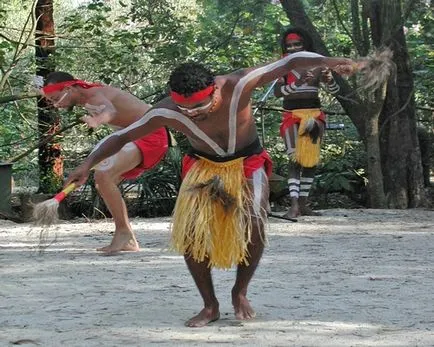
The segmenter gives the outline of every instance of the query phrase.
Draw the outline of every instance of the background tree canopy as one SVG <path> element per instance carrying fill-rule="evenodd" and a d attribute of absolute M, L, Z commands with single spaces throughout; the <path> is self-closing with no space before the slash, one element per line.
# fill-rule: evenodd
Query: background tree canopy
<path fill-rule="evenodd" d="M 432 78 L 434 74 L 433 14 L 430 0 L 410 1 L 364 0 L 244 1 L 212 0 L 132 0 L 114 1 L 11 0 L 0 4 L 0 161 L 6 161 L 29 150 L 44 138 L 43 131 L 54 131 L 75 123 L 82 110 L 54 113 L 60 122 L 56 129 L 41 127 L 41 110 L 48 107 L 36 102 L 33 78 L 40 69 L 66 71 L 81 79 L 109 84 L 128 91 L 151 104 L 167 94 L 166 82 L 173 67 L 188 60 L 200 61 L 208 65 L 218 74 L 264 63 L 280 57 L 279 35 L 290 24 L 306 27 L 315 35 L 319 53 L 357 58 L 371 53 L 374 47 L 400 45 L 394 52 L 405 52 L 402 64 L 410 67 L 411 80 L 399 79 L 406 72 L 398 67 L 397 85 L 387 84 L 388 94 L 381 101 L 377 123 L 383 131 L 378 133 L 380 170 L 369 174 L 370 149 L 365 119 L 360 115 L 367 111 L 363 100 L 352 108 L 326 95 L 322 96 L 324 108 L 329 112 L 329 123 L 346 125 L 343 131 L 329 131 L 322 152 L 323 160 L 316 186 L 317 192 L 344 192 L 366 204 L 366 184 L 381 176 L 386 180 L 381 192 L 388 199 L 385 206 L 406 208 L 421 205 L 424 200 L 419 188 L 423 173 L 417 168 L 396 182 L 412 177 L 412 183 L 402 192 L 388 182 L 394 177 L 393 165 L 384 160 L 390 153 L 394 138 L 399 144 L 399 134 L 394 132 L 393 121 L 404 115 L 410 121 L 409 134 L 415 134 L 416 126 L 423 128 L 428 144 L 433 132 Z M 66 173 L 80 161 L 100 138 L 111 131 L 106 128 L 90 131 L 80 123 L 48 141 L 62 143 L 59 158 L 64 159 Z M 256 114 L 263 141 L 275 161 L 275 171 L 284 176 L 286 158 L 278 131 L 281 113 L 272 109 L 281 105 L 281 101 L 270 97 L 265 108 Z M 41 187 L 41 162 L 36 148 L 13 164 L 16 185 Z M 407 106 L 397 97 L 396 107 L 390 102 L 394 86 L 399 97 L 408 86 L 411 82 L 410 101 Z M 411 142 L 403 154 L 414 151 L 416 163 L 422 160 L 417 140 Z M 389 5 L 397 11 L 389 14 L 397 20 L 389 25 L 383 10 Z M 49 23 L 41 29 L 41 21 L 51 10 L 53 27 L 47 31 Z M 347 86 L 347 90 L 357 90 L 358 80 L 340 81 Z M 40 190 L 53 193 L 61 184 L 61 180 Z M 268 88 L 256 92 L 254 103 L 258 101 Z M 45 57 L 41 60 L 37 53 L 42 46 Z M 181 149 L 185 146 L 182 136 L 177 136 Z M 155 190 L 149 188 L 146 196 L 152 197 Z M 383 35 L 376 41 L 376 32 Z M 398 41 L 402 31 L 403 42 Z M 370 205 L 380 204 L 371 200 Z"/>

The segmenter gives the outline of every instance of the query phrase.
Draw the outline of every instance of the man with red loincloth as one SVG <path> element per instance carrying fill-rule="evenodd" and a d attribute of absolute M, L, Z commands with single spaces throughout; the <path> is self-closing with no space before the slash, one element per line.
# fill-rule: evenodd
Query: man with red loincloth
<path fill-rule="evenodd" d="M 115 225 L 115 232 L 110 245 L 97 249 L 107 253 L 113 253 L 121 251 L 139 251 L 139 246 L 130 224 L 127 209 L 118 186 L 123 179 L 134 179 L 141 175 L 144 171 L 149 170 L 159 163 L 167 153 L 169 137 L 166 128 L 161 127 L 153 132 L 131 142 L 125 144 L 119 152 L 108 158 L 95 167 L 94 175 L 96 186 L 107 207 L 112 215 Z M 80 106 L 85 108 L 89 114 L 83 117 L 82 121 L 88 124 L 90 128 L 95 128 L 103 124 L 107 124 L 117 129 L 125 128 L 140 119 L 152 107 L 134 96 L 114 87 L 78 80 L 68 73 L 62 72 L 53 72 L 48 75 L 45 81 L 45 85 L 42 89 L 43 96 L 50 101 L 55 108 L 70 108 L 74 106 Z"/>

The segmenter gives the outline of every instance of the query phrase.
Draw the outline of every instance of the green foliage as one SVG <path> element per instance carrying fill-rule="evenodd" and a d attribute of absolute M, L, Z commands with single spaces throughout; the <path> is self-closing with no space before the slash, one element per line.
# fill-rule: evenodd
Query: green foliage
<path fill-rule="evenodd" d="M 345 141 L 340 144 L 334 143 L 325 145 L 322 150 L 323 164 L 318 168 L 317 175 L 314 185 L 314 191 L 322 193 L 330 193 L 337 192 L 345 194 L 351 197 L 364 193 L 367 180 L 364 168 L 366 165 L 365 153 L 360 142 L 349 141 Z"/>
<path fill-rule="evenodd" d="M 136 198 L 131 201 L 129 212 L 135 215 L 146 217 L 153 217 L 163 215 L 170 215 L 173 209 L 174 205 L 179 189 L 181 181 L 181 163 L 182 155 L 178 147 L 170 148 L 166 157 L 157 167 L 152 170 L 146 172 L 134 183 L 124 188 L 124 196 L 133 187 L 138 189 Z"/>

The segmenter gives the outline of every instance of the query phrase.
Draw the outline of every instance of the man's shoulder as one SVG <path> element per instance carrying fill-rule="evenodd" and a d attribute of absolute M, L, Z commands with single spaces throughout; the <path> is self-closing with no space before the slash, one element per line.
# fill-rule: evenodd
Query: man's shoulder
<path fill-rule="evenodd" d="M 165 97 L 155 104 L 154 104 L 153 108 L 155 109 L 160 108 L 172 110 L 176 109 L 176 105 L 175 104 L 172 100 L 170 96 L 167 96 Z"/>

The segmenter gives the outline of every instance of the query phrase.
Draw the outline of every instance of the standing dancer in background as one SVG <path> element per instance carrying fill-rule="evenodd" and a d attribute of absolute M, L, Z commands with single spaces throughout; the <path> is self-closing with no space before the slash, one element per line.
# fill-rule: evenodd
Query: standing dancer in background
<path fill-rule="evenodd" d="M 268 208 L 268 177 L 271 172 L 271 161 L 259 142 L 255 120 L 252 115 L 251 98 L 254 89 L 265 85 L 298 67 L 307 68 L 315 66 L 328 67 L 343 73 L 355 73 L 355 65 L 352 60 L 343 58 L 327 58 L 314 53 L 300 52 L 263 66 L 239 70 L 231 74 L 216 76 L 201 64 L 194 63 L 184 64 L 176 68 L 172 73 L 169 80 L 171 95 L 157 104 L 141 119 L 128 127 L 113 134 L 107 139 L 70 175 L 65 184 L 75 183 L 79 185 L 85 183 L 92 167 L 101 161 L 117 152 L 127 143 L 143 136 L 163 126 L 171 127 L 185 134 L 192 147 L 191 153 L 183 159 L 183 180 L 175 207 L 172 228 L 172 245 L 182 254 L 203 299 L 204 308 L 185 323 L 190 327 L 200 327 L 220 318 L 219 303 L 215 295 L 211 273 L 211 267 L 224 268 L 237 267 L 236 279 L 231 294 L 236 319 L 252 319 L 256 315 L 247 298 L 248 286 L 260 261 L 264 246 L 264 223 Z"/>
<path fill-rule="evenodd" d="M 332 94 L 336 94 L 340 89 L 329 68 L 323 66 L 305 69 L 298 67 L 294 68 L 277 82 L 274 88 L 275 97 L 283 97 L 283 106 L 284 110 L 280 133 L 285 143 L 289 159 L 288 182 L 291 206 L 284 216 L 286 218 L 295 218 L 301 215 L 320 215 L 308 206 L 308 197 L 315 175 L 316 167 L 319 162 L 321 141 L 324 133 L 326 116 L 321 110 L 321 104 L 318 94 L 320 85 L 323 85 L 325 90 Z M 299 28 L 290 28 L 283 33 L 281 40 L 281 45 L 283 56 L 302 51 L 312 51 L 312 40 L 306 32 Z"/>
<path fill-rule="evenodd" d="M 149 170 L 159 163 L 167 152 L 169 139 L 167 130 L 162 127 L 153 132 L 125 145 L 119 152 L 102 162 L 96 167 L 94 176 L 96 186 L 112 216 L 115 224 L 115 232 L 110 245 L 97 249 L 107 253 L 113 253 L 121 251 L 139 251 L 139 246 L 130 224 L 127 209 L 118 186 L 123 179 L 135 179 L 145 171 Z M 74 106 L 82 106 L 90 113 L 81 119 L 91 128 L 95 128 L 103 124 L 107 124 L 118 129 L 124 128 L 140 119 L 151 107 L 134 96 L 117 88 L 78 80 L 68 73 L 62 72 L 52 72 L 47 77 L 41 93 L 57 108 L 70 108 Z"/>

